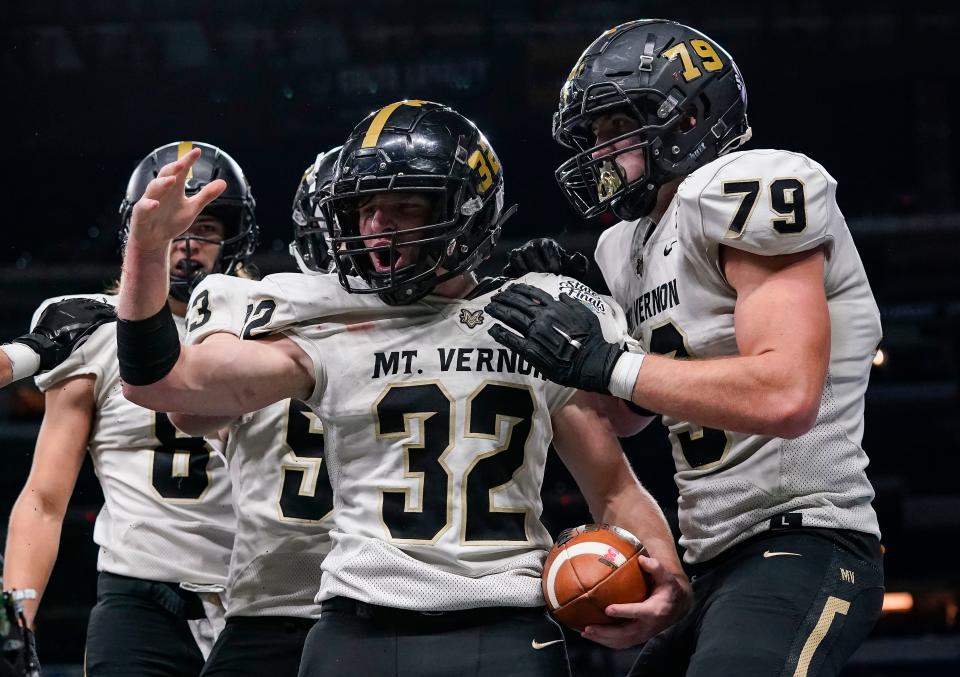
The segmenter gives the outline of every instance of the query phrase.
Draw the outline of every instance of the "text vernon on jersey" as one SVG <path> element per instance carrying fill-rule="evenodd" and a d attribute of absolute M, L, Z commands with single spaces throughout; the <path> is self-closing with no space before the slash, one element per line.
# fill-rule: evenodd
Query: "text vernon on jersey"
<path fill-rule="evenodd" d="M 641 294 L 631 305 L 627 312 L 627 317 L 629 328 L 634 329 L 647 320 L 664 311 L 680 304 L 676 278 L 673 279 Z"/>
<path fill-rule="evenodd" d="M 454 371 L 463 372 L 476 371 L 528 375 L 543 378 L 539 371 L 512 351 L 502 348 L 498 349 L 484 348 L 437 348 L 436 357 L 438 361 L 430 370 L 443 372 Z M 375 352 L 372 378 L 402 374 L 424 374 L 424 368 L 417 366 L 418 350 L 402 350 L 404 351 Z"/>

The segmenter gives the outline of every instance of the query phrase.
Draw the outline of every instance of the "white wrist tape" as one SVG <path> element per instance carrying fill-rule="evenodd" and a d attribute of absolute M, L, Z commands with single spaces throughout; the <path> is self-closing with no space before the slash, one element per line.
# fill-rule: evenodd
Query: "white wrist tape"
<path fill-rule="evenodd" d="M 12 343 L 0 345 L 0 349 L 6 354 L 11 364 L 12 374 L 11 383 L 24 378 L 32 376 L 36 373 L 40 365 L 40 357 L 36 352 L 26 345 L 19 343 Z"/>
<path fill-rule="evenodd" d="M 611 394 L 625 400 L 632 401 L 634 387 L 645 356 L 645 353 L 638 353 L 624 352 L 618 360 L 613 370 L 608 388 Z"/>

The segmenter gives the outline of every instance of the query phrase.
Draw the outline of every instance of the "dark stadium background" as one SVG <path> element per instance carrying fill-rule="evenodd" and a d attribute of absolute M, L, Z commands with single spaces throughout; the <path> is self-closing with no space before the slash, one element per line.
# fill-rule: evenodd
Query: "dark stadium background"
<path fill-rule="evenodd" d="M 733 52 L 747 83 L 755 146 L 801 151 L 822 163 L 839 181 L 838 198 L 860 251 L 883 315 L 885 363 L 875 367 L 867 399 L 865 439 L 887 553 L 888 591 L 912 594 L 912 609 L 888 612 L 846 671 L 846 676 L 960 674 L 959 571 L 954 544 L 960 533 L 960 441 L 958 375 L 960 359 L 960 133 L 956 130 L 960 13 L 953 3 L 894 0 L 802 3 L 526 0 L 463 2 L 429 0 L 301 3 L 289 1 L 5 0 L 0 6 L 0 78 L 3 84 L 0 279 L 0 329 L 5 339 L 23 333 L 33 309 L 48 295 L 99 290 L 118 274 L 117 210 L 131 169 L 151 148 L 179 139 L 203 140 L 223 147 L 237 159 L 253 184 L 263 241 L 256 260 L 266 273 L 289 268 L 290 204 L 300 174 L 316 153 L 337 144 L 364 114 L 401 97 L 423 98 L 452 104 L 485 130 L 504 164 L 508 199 L 521 205 L 496 259 L 485 270 L 498 271 L 505 251 L 532 236 L 552 235 L 588 253 L 604 222 L 580 223 L 553 182 L 553 170 L 565 155 L 549 136 L 559 86 L 582 49 L 605 28 L 642 16 L 673 18 L 700 28 Z M 91 528 L 102 497 L 88 462 L 79 482 L 64 529 L 60 556 L 38 620 L 39 651 L 49 675 L 74 674 L 82 655 L 86 616 L 94 600 L 96 550 Z M 0 514 L 4 523 L 28 470 L 42 410 L 42 396 L 28 383 L 0 391 Z M 675 521 L 672 463 L 664 434 L 657 424 L 624 444 L 638 473 Z M 562 467 L 551 463 L 544 487 L 547 521 L 553 532 L 588 520 L 582 501 Z M 577 674 L 619 674 L 631 652 L 612 653 L 577 645 Z"/>

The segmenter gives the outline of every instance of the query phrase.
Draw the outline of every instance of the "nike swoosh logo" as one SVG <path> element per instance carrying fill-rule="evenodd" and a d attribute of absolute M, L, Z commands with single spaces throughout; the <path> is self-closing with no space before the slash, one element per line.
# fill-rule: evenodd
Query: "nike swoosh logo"
<path fill-rule="evenodd" d="M 784 552 L 770 551 L 768 550 L 763 553 L 763 557 L 767 558 L 779 556 L 796 556 L 800 557 L 803 554 L 791 552 Z"/>
<path fill-rule="evenodd" d="M 532 641 L 532 648 L 536 650 L 540 650 L 555 644 L 564 642 L 563 639 L 554 640 L 541 643 L 534 639 Z"/>
<path fill-rule="evenodd" d="M 666 245 L 663 251 L 663 255 L 668 256 L 671 252 L 674 244 L 676 244 L 677 240 L 675 240 Z"/>

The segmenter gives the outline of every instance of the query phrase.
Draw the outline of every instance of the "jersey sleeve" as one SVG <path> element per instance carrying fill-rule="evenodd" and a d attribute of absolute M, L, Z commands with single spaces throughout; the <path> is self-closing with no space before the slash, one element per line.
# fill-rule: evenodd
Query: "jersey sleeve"
<path fill-rule="evenodd" d="M 689 177 L 678 189 L 678 225 L 693 242 L 702 237 L 708 246 L 724 245 L 758 255 L 774 256 L 801 252 L 832 243 L 831 224 L 836 223 L 836 182 L 819 164 L 801 154 L 777 150 L 758 150 L 737 153 L 709 164 Z"/>
<path fill-rule="evenodd" d="M 221 274 L 213 274 L 205 277 L 192 293 L 187 310 L 185 344 L 190 345 L 199 343 L 208 336 L 215 333 L 225 332 L 240 336 L 245 317 L 249 294 L 258 282 Z"/>
<path fill-rule="evenodd" d="M 67 359 L 55 368 L 35 376 L 34 380 L 37 387 L 44 392 L 65 379 L 83 375 L 92 375 L 98 380 L 102 379 L 107 360 L 115 358 L 115 349 L 116 323 L 110 322 L 99 327 L 82 345 L 75 349 Z M 45 300 L 33 314 L 30 324 L 31 330 L 35 327 L 43 311 L 52 303 L 72 298 L 90 298 L 116 306 L 116 296 L 99 293 L 58 296 Z"/>
<path fill-rule="evenodd" d="M 251 289 L 248 300 L 250 311 L 245 320 L 242 338 L 254 339 L 311 323 L 336 312 L 341 304 L 337 300 L 339 285 L 334 276 L 318 275 L 307 275 L 300 273 L 278 273 L 266 277 Z"/>
<path fill-rule="evenodd" d="M 281 332 L 291 340 L 306 353 L 312 362 L 315 381 L 315 386 L 306 404 L 317 405 L 322 398 L 327 384 L 327 377 L 325 363 L 326 359 L 323 350 L 323 342 L 312 336 L 309 328 L 292 328 Z"/>

